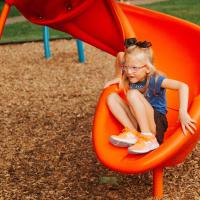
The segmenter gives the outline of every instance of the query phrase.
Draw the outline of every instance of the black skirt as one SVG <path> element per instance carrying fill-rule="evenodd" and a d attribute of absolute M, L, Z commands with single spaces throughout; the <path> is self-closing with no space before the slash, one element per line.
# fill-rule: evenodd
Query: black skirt
<path fill-rule="evenodd" d="M 160 113 L 154 109 L 154 119 L 156 126 L 156 137 L 160 145 L 163 141 L 164 137 L 164 135 L 168 127 L 168 122 L 166 116 L 166 115 Z"/>

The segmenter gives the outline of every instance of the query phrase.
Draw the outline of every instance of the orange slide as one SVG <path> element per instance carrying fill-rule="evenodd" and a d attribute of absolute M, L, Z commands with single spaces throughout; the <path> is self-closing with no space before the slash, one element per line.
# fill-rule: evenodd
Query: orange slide
<path fill-rule="evenodd" d="M 124 38 L 136 36 L 140 40 L 147 40 L 152 42 L 155 56 L 155 64 L 158 69 L 166 73 L 169 77 L 186 82 L 190 86 L 189 109 L 189 113 L 197 122 L 197 132 L 193 135 L 188 134 L 183 136 L 179 122 L 177 124 L 179 103 L 178 94 L 173 91 L 168 91 L 167 95 L 168 105 L 168 112 L 167 116 L 169 125 L 163 144 L 157 149 L 147 154 L 139 155 L 127 155 L 127 149 L 114 147 L 108 141 L 109 135 L 119 133 L 122 127 L 112 115 L 109 111 L 106 105 L 106 98 L 112 91 L 119 92 L 116 84 L 104 90 L 99 100 L 94 119 L 93 134 L 93 138 L 94 148 L 99 159 L 103 164 L 113 170 L 125 173 L 141 173 L 152 169 L 154 173 L 154 196 L 158 197 L 162 197 L 163 193 L 163 185 L 162 181 L 163 175 L 163 168 L 167 166 L 174 166 L 182 162 L 185 158 L 193 149 L 200 137 L 200 58 L 199 54 L 200 42 L 200 30 L 199 26 L 193 24 L 177 18 L 143 8 L 117 3 L 113 0 L 89 0 L 85 1 L 77 0 L 55 0 L 34 0 L 30 1 L 26 0 L 7 0 L 4 12 L 1 16 L 0 23 L 0 33 L 2 32 L 9 5 L 15 5 L 27 19 L 34 23 L 51 27 L 68 33 L 113 55 L 124 49 L 123 44 Z"/>

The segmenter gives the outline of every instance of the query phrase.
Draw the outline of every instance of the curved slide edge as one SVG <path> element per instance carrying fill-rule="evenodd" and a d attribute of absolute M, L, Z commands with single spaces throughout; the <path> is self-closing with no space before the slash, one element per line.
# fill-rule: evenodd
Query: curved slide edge
<path fill-rule="evenodd" d="M 199 139 L 200 137 L 200 126 L 199 128 L 200 120 L 200 110 L 196 111 L 200 106 L 200 95 L 194 100 L 191 107 L 189 112 L 194 119 L 196 120 L 198 125 L 196 133 L 193 135 L 188 134 L 184 136 L 180 128 L 177 129 L 159 148 L 147 154 L 139 155 L 128 155 L 127 148 L 119 148 L 112 146 L 109 142 L 109 135 L 114 134 L 117 130 L 121 128 L 116 120 L 108 121 L 111 118 L 113 118 L 106 105 L 106 98 L 109 93 L 118 91 L 116 86 L 111 86 L 103 91 L 98 104 L 94 120 L 93 133 L 93 142 L 95 151 L 99 160 L 106 166 L 113 170 L 125 173 L 141 173 L 155 168 L 156 167 L 172 166 L 177 164 L 183 161 L 185 157 L 191 150 Z"/>

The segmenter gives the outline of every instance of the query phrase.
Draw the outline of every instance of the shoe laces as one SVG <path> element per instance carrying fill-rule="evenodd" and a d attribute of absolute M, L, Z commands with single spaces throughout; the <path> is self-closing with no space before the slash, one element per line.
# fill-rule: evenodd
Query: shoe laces
<path fill-rule="evenodd" d="M 123 132 L 119 135 L 125 135 L 129 132 L 130 132 L 134 135 L 140 139 L 136 142 L 138 143 L 142 143 L 150 141 L 152 138 L 153 140 L 152 136 L 148 136 L 144 135 L 139 132 L 135 131 L 137 130 L 127 128 L 126 126 L 122 131 Z"/>
<path fill-rule="evenodd" d="M 134 135 L 138 137 L 141 135 L 140 133 L 133 129 L 130 129 L 126 127 L 121 131 L 123 132 L 119 135 L 125 135 L 129 132 L 130 132 Z"/>
<path fill-rule="evenodd" d="M 137 142 L 138 143 L 142 144 L 142 143 L 151 141 L 153 138 L 152 136 L 147 136 L 140 134 L 139 139 Z"/>

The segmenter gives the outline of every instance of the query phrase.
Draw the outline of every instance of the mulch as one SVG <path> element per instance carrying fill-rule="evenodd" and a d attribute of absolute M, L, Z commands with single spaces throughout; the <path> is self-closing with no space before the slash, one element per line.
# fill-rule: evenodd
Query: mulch
<path fill-rule="evenodd" d="M 46 61 L 43 56 L 43 43 L 29 43 L 17 45 L 8 45 L 0 46 L 0 152 L 0 200 L 123 200 L 152 200 L 152 172 L 136 175 L 127 175 L 114 172 L 106 168 L 98 161 L 94 152 L 91 139 L 92 125 L 95 109 L 101 92 L 105 82 L 112 78 L 114 61 L 114 57 L 89 45 L 85 45 L 86 63 L 82 64 L 78 63 L 77 52 L 74 40 L 60 40 L 51 42 L 52 58 Z M 165 169 L 164 184 L 164 200 L 200 200 L 200 145 L 199 143 L 185 161 L 177 167 Z"/>

